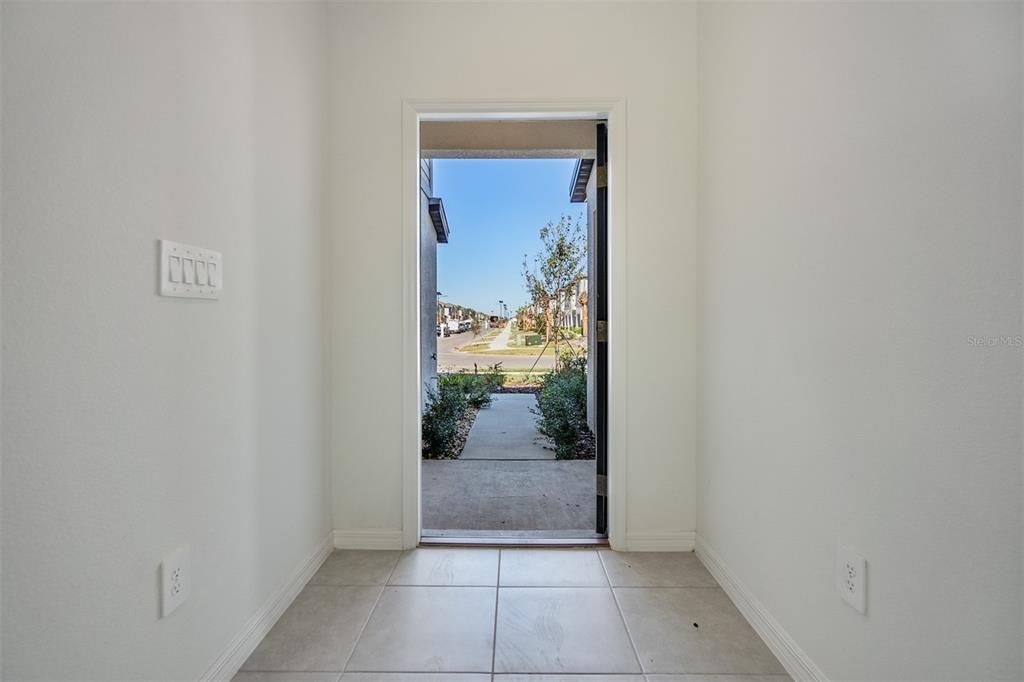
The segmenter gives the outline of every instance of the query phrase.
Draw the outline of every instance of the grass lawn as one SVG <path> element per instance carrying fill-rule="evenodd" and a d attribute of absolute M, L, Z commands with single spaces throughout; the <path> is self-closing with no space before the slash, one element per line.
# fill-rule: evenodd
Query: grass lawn
<path fill-rule="evenodd" d="M 551 342 L 546 349 L 543 345 L 537 346 L 511 348 L 496 350 L 488 350 L 489 346 L 486 344 L 481 345 L 473 344 L 468 346 L 460 347 L 459 352 L 463 352 L 486 355 L 505 356 L 523 356 L 536 357 L 541 354 L 542 349 L 544 349 L 543 356 L 555 356 L 555 345 Z M 578 352 L 586 347 L 573 342 L 572 347 Z M 567 344 L 564 342 L 560 342 L 558 347 L 560 352 L 564 352 Z"/>
<path fill-rule="evenodd" d="M 475 342 L 457 347 L 457 352 L 470 353 L 480 353 L 485 351 L 490 347 L 488 342 Z"/>
<path fill-rule="evenodd" d="M 470 352 L 478 354 L 501 356 L 526 356 L 535 357 L 541 354 L 541 350 L 544 346 L 536 346 L 525 348 L 511 348 L 495 350 L 486 350 L 490 346 L 484 345 L 478 349 L 474 347 L 465 347 L 460 349 L 460 352 Z M 554 348 L 552 344 L 544 351 L 543 356 L 554 356 Z"/>

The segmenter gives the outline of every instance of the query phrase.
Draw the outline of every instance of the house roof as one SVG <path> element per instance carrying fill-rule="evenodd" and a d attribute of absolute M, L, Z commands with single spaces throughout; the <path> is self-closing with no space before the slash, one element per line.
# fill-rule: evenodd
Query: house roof
<path fill-rule="evenodd" d="M 586 201 L 587 195 L 586 189 L 596 160 L 592 158 L 582 158 L 577 160 L 570 189 L 570 201 L 573 203 L 580 203 Z"/>
<path fill-rule="evenodd" d="M 428 211 L 436 233 L 438 243 L 448 243 L 449 230 L 446 217 L 444 210 L 442 199 L 434 197 L 435 198 L 428 198 Z"/>

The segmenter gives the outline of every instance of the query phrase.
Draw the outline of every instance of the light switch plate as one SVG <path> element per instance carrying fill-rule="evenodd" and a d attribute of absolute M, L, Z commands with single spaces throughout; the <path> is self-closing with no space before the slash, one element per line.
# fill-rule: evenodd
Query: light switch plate
<path fill-rule="evenodd" d="M 160 240 L 160 296 L 212 299 L 219 299 L 223 286 L 223 273 L 222 256 L 220 252 L 167 240 Z"/>

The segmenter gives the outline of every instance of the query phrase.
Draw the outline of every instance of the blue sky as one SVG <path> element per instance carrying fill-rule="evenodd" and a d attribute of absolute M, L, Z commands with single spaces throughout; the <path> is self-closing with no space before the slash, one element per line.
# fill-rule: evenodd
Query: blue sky
<path fill-rule="evenodd" d="M 449 243 L 439 245 L 437 250 L 438 288 L 444 301 L 468 306 L 487 313 L 496 311 L 499 299 L 504 300 L 511 312 L 528 301 L 521 274 L 524 253 L 529 255 L 530 263 L 540 247 L 538 229 L 548 222 L 556 222 L 563 213 L 575 219 L 583 217 L 585 204 L 574 204 L 569 201 L 569 191 L 576 160 L 489 160 L 439 159 L 434 161 L 434 195 L 442 198 L 450 230 Z"/>

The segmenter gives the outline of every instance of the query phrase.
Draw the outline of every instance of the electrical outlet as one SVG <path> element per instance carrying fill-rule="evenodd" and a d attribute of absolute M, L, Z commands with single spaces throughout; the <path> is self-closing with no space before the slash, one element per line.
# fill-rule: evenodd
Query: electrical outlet
<path fill-rule="evenodd" d="M 837 587 L 843 600 L 861 614 L 866 614 L 866 562 L 864 558 L 858 555 L 849 548 L 839 545 L 837 553 L 836 574 L 837 580 Z"/>
<path fill-rule="evenodd" d="M 190 552 L 188 546 L 183 546 L 165 557 L 161 565 L 161 617 L 166 617 L 179 607 L 189 596 L 191 588 L 190 561 Z"/>

